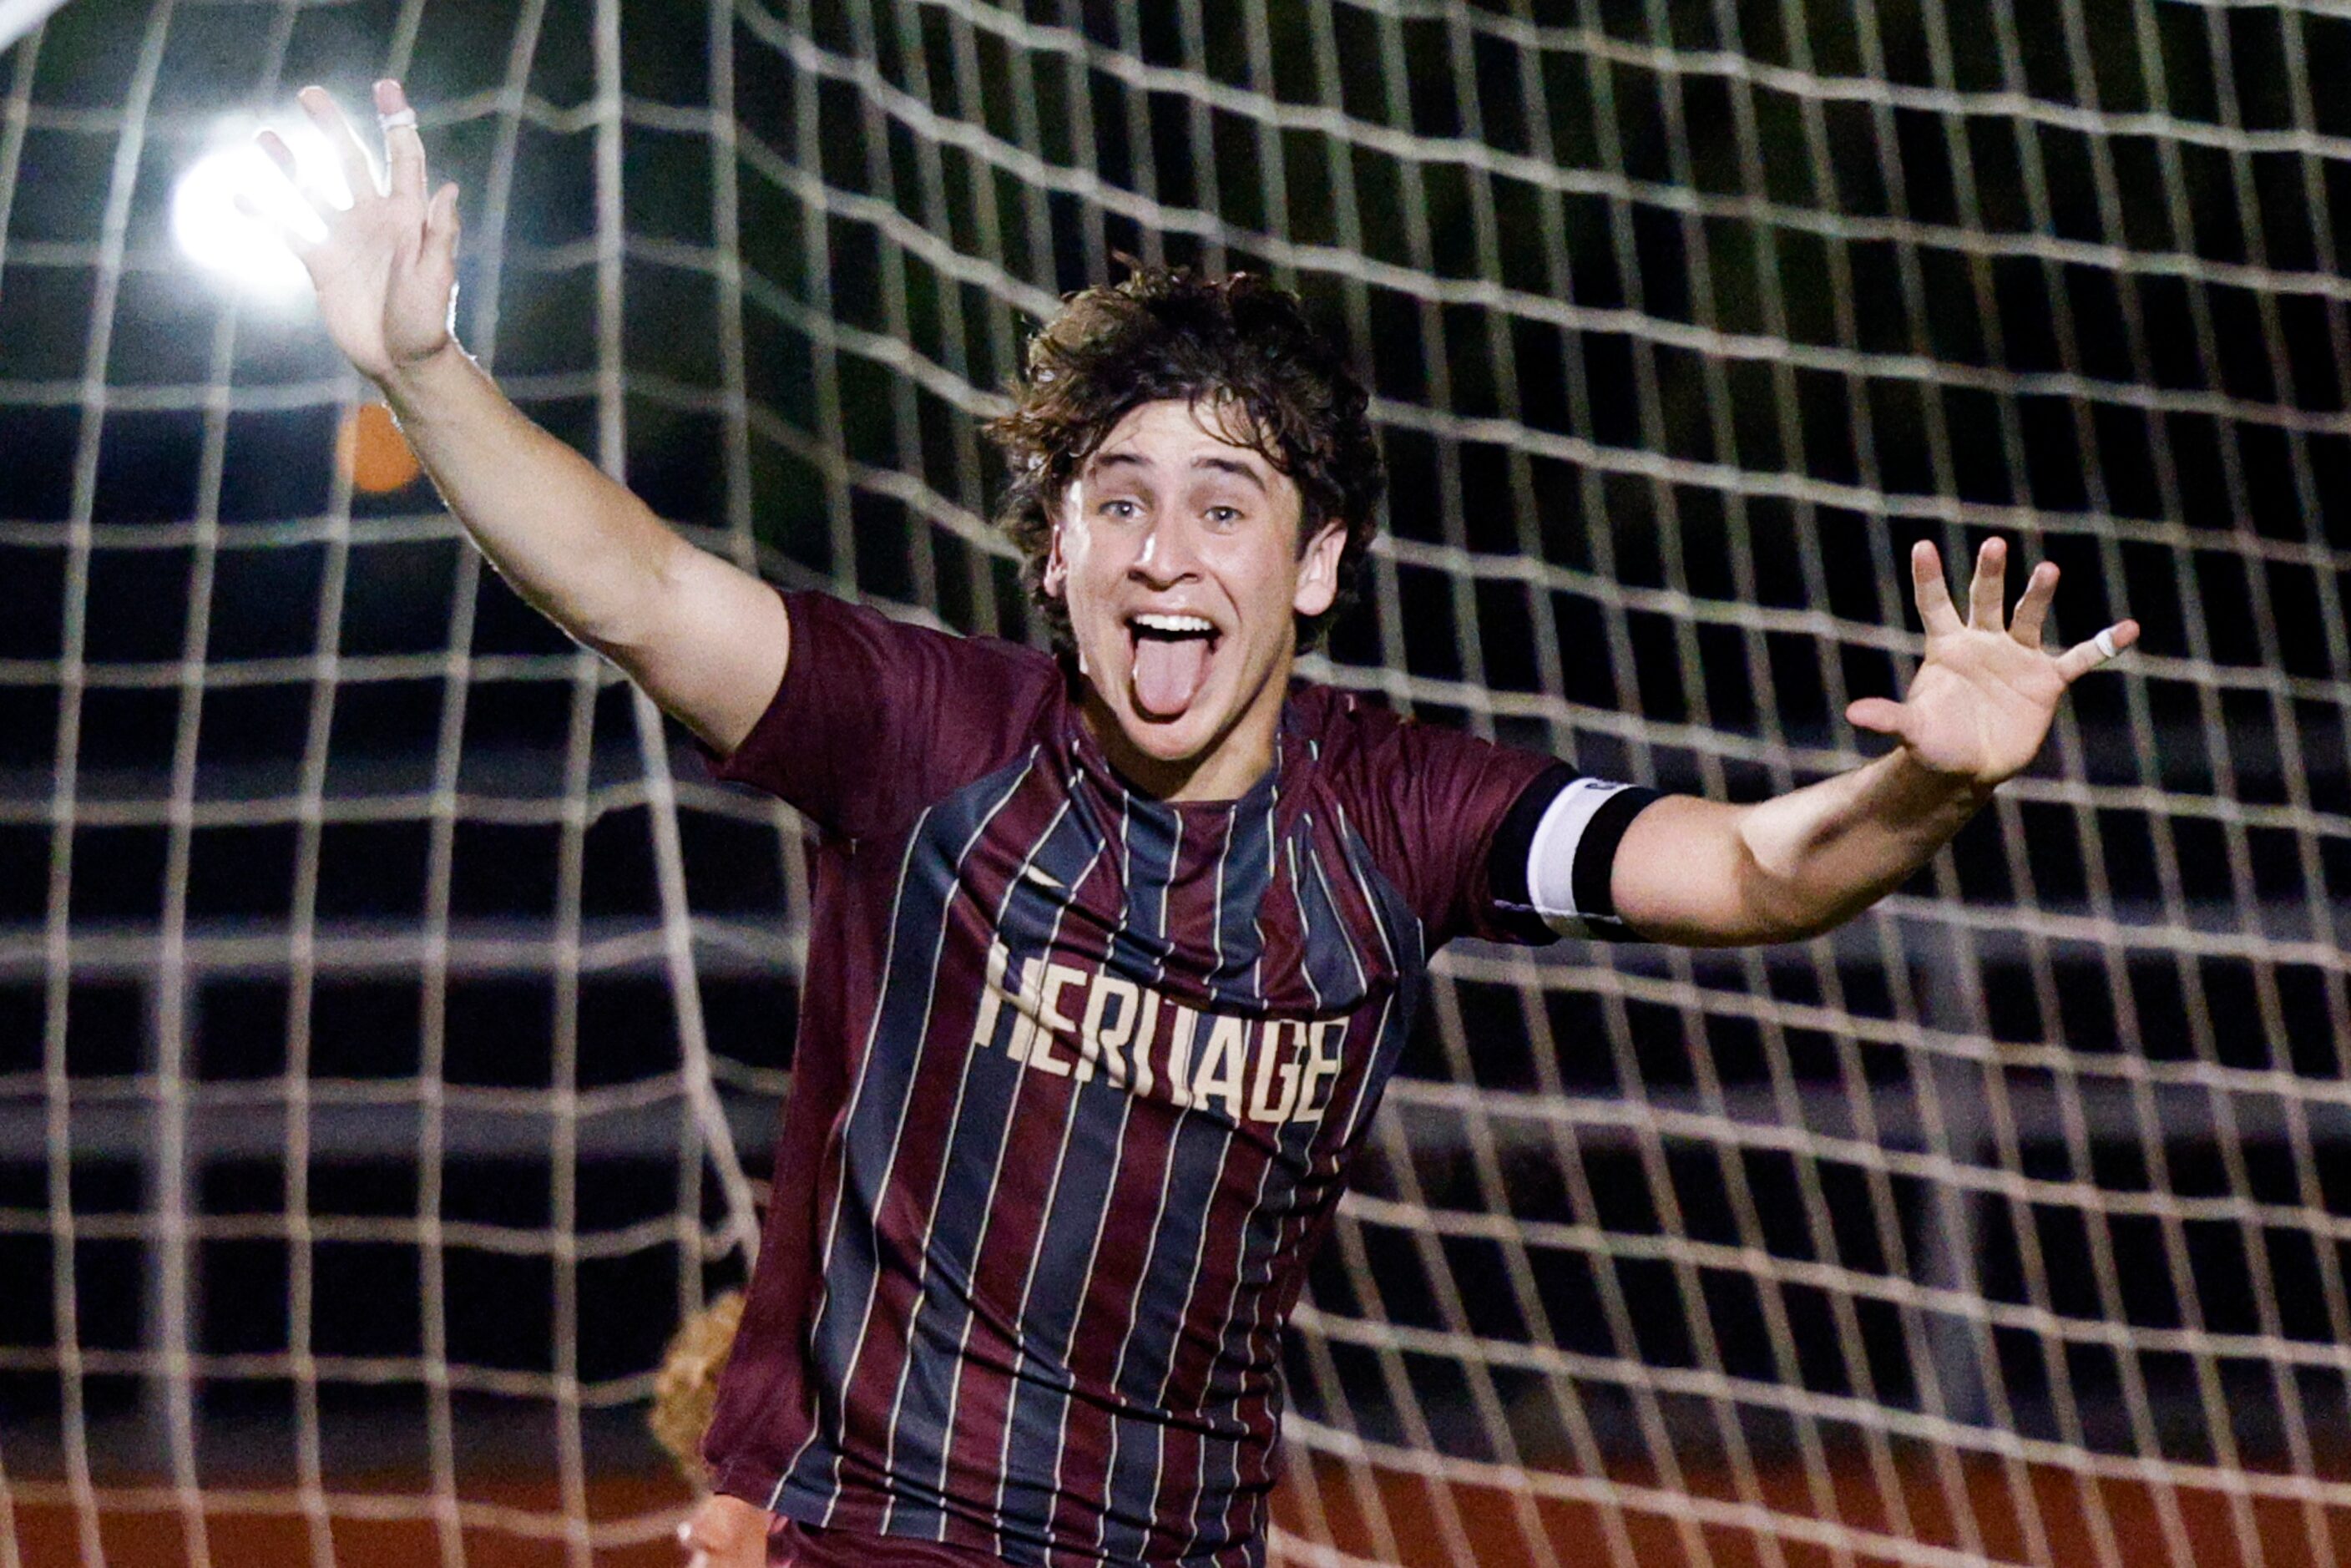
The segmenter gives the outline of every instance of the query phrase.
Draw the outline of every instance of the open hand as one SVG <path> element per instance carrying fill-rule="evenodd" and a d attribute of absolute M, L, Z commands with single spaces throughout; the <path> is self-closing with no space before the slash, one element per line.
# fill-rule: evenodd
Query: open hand
<path fill-rule="evenodd" d="M 2038 752 L 2063 694 L 2074 680 L 2134 643 L 2140 633 L 2137 622 L 2126 619 L 2089 640 L 2053 655 L 2042 647 L 2043 632 L 2060 571 L 2045 560 L 2034 569 L 2011 619 L 2003 614 L 2007 543 L 1993 538 L 1980 550 L 1964 622 L 1951 599 L 1938 550 L 1923 539 L 1911 549 L 1915 595 L 1927 635 L 1925 658 L 1904 701 L 1872 696 L 1851 703 L 1846 716 L 1855 727 L 1896 737 L 1917 761 L 1937 774 L 1964 779 L 1986 790 L 2022 770 Z"/>
<path fill-rule="evenodd" d="M 328 92 L 315 86 L 303 89 L 298 100 L 334 149 L 354 201 L 349 210 L 338 209 L 308 191 L 303 193 L 326 228 L 323 240 L 283 229 L 284 238 L 308 270 L 329 332 L 357 370 L 380 383 L 454 343 L 451 320 L 455 287 L 456 185 L 445 183 L 428 200 L 423 150 L 413 114 L 398 82 L 378 81 L 373 94 L 383 131 L 388 179 L 381 191 L 358 135 Z M 296 174 L 293 152 L 277 134 L 264 131 L 256 140 L 291 182 Z"/>

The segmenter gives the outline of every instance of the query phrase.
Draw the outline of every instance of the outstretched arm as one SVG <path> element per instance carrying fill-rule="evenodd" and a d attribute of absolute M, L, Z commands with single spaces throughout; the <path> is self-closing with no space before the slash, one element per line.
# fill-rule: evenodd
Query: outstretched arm
<path fill-rule="evenodd" d="M 789 622 L 780 599 L 756 577 L 684 541 L 629 491 L 519 413 L 457 343 L 450 326 L 455 285 L 456 186 L 445 183 L 429 195 L 423 143 L 399 85 L 386 80 L 374 89 L 385 139 L 388 187 L 380 191 L 361 142 L 331 99 L 319 88 L 304 89 L 299 101 L 336 150 L 355 200 L 348 212 L 314 202 L 327 232 L 322 241 L 287 236 L 311 275 L 329 331 L 356 368 L 381 389 L 417 455 L 481 551 L 526 599 L 578 640 L 611 658 L 666 710 L 722 752 L 740 745 L 777 689 L 789 654 Z M 265 132 L 262 143 L 290 178 L 293 155 L 277 137 Z"/>
<path fill-rule="evenodd" d="M 1644 936 L 1696 946 L 1798 940 L 1841 924 L 1896 887 L 1948 841 L 2003 781 L 2025 768 L 2038 752 L 2063 694 L 2074 680 L 2137 641 L 2139 627 L 2127 620 L 2059 654 L 2043 651 L 2040 643 L 2059 571 L 2048 561 L 2034 569 L 2011 622 L 2004 613 L 2005 543 L 1993 538 L 1980 551 L 1964 621 L 1951 600 L 1937 549 L 1923 540 L 1911 552 L 1916 598 L 1927 633 L 1926 657 L 1905 701 L 1865 697 L 1846 710 L 1854 725 L 1897 737 L 1897 749 L 1861 768 L 1768 801 L 1742 807 L 1677 796 L 1656 802 L 1633 821 L 1616 854 L 1611 884 L 1617 915 Z"/>

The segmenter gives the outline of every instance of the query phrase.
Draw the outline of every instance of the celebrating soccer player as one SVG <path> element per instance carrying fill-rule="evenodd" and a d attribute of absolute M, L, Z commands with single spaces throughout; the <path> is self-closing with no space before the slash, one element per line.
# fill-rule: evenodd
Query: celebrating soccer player
<path fill-rule="evenodd" d="M 716 1488 L 776 1512 L 778 1561 L 816 1563 L 1259 1563 L 1281 1396 L 1279 1337 L 1405 1037 L 1429 955 L 1456 935 L 1537 943 L 1563 932 L 1713 945 L 1796 939 L 1845 920 L 1904 880 L 2036 753 L 2068 683 L 2136 639 L 2127 621 L 2060 654 L 2041 646 L 2057 570 L 2040 565 L 2009 615 L 2002 544 L 1982 548 L 1963 613 L 1929 545 L 1912 553 L 1926 655 L 1906 697 L 1856 701 L 1848 718 L 1897 743 L 1865 768 L 1742 808 L 1581 777 L 1558 760 L 1409 722 L 1350 693 L 1292 680 L 1295 657 L 1343 608 L 1374 536 L 1384 478 L 1364 393 L 1290 296 L 1260 281 L 1149 270 L 1077 295 L 1035 336 L 1011 410 L 988 427 L 1009 461 L 1001 523 L 1024 557 L 1053 652 L 915 629 L 817 593 L 784 594 L 681 539 L 631 495 L 511 407 L 453 338 L 455 188 L 430 194 L 414 115 L 392 82 L 376 89 L 390 180 L 380 193 L 359 140 L 321 91 L 302 101 L 340 149 L 357 200 L 302 251 L 335 341 L 375 384 L 475 543 L 528 600 L 617 664 L 723 758 L 720 774 L 789 800 L 819 833 L 798 1058 L 760 1261 L 705 1448 Z"/>

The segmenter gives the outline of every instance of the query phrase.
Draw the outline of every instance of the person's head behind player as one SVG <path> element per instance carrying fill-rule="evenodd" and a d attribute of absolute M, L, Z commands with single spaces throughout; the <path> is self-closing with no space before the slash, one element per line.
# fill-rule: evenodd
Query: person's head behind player
<path fill-rule="evenodd" d="M 710 1492 L 700 1448 L 716 1405 L 717 1383 L 738 1330 L 744 1296 L 730 1291 L 683 1322 L 670 1342 L 656 1376 L 653 1403 L 647 1418 L 653 1435 L 699 1495 L 695 1508 L 679 1528 L 678 1540 L 689 1568 L 759 1568 L 768 1562 L 768 1515 L 758 1507 L 737 1498 Z"/>
<path fill-rule="evenodd" d="M 670 1340 L 655 1378 L 653 1402 L 646 1418 L 655 1438 L 689 1481 L 700 1488 L 705 1482 L 699 1449 L 716 1405 L 718 1378 L 729 1354 L 739 1325 L 744 1298 L 741 1291 L 726 1291 L 684 1320 Z"/>
<path fill-rule="evenodd" d="M 1248 274 L 1217 279 L 1146 267 L 1123 283 L 1077 293 L 1032 341 L 1014 408 L 987 428 L 1008 459 L 1012 481 L 998 519 L 1026 557 L 1030 589 L 1058 642 L 1073 650 L 1087 681 L 1089 717 L 1117 761 L 1149 789 L 1179 797 L 1238 793 L 1264 765 L 1294 652 L 1312 643 L 1344 604 L 1374 531 L 1384 475 L 1363 391 L 1332 348 L 1312 329 L 1297 298 Z"/>

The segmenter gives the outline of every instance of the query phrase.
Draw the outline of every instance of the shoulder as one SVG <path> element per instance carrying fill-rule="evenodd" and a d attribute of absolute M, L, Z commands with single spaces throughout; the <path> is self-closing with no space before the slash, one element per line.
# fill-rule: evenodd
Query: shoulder
<path fill-rule="evenodd" d="M 1060 662 L 1042 651 L 993 638 L 973 638 L 905 622 L 820 592 L 784 593 L 791 645 L 778 690 L 747 739 L 717 769 L 718 777 L 774 793 L 799 809 L 820 827 L 856 839 L 909 821 L 930 802 L 993 770 L 1025 746 L 1066 693 Z"/>
<path fill-rule="evenodd" d="M 1065 683 L 1060 661 L 1044 651 L 993 637 L 968 636 L 895 619 L 873 609 L 813 591 L 785 594 L 793 645 L 778 702 L 804 715 L 819 709 L 852 719 L 843 738 L 853 744 L 880 740 L 891 729 L 913 731 L 932 737 L 1005 737 L 1025 732 L 1033 716 L 1061 695 Z"/>
<path fill-rule="evenodd" d="M 1395 745 L 1400 732 L 1411 724 L 1374 695 L 1318 683 L 1301 681 L 1292 685 L 1288 702 L 1286 723 L 1292 733 L 1308 741 L 1326 773 L 1361 765 L 1367 755 Z"/>
<path fill-rule="evenodd" d="M 1377 866 L 1404 894 L 1437 943 L 1465 930 L 1488 935 L 1499 931 L 1487 873 L 1489 852 L 1526 802 L 1553 793 L 1570 772 L 1549 754 L 1506 746 L 1445 725 L 1415 721 L 1367 695 L 1303 683 L 1291 692 L 1291 724 L 1316 749 L 1318 787 L 1364 841 Z"/>
<path fill-rule="evenodd" d="M 789 591 L 782 593 L 791 628 L 795 663 L 804 652 L 820 674 L 827 663 L 835 660 L 854 664 L 930 664 L 1042 688 L 1060 685 L 1059 662 L 1048 652 L 995 637 L 967 635 L 899 620 L 866 605 L 854 603 L 821 591 Z"/>
<path fill-rule="evenodd" d="M 1393 710 L 1379 695 L 1301 681 L 1292 687 L 1289 720 L 1293 732 L 1309 740 L 1323 775 L 1350 787 L 1389 792 L 1418 790 L 1464 768 L 1480 769 L 1509 758 L 1530 756 L 1443 724 L 1426 723 Z"/>
<path fill-rule="evenodd" d="M 1379 695 L 1302 682 L 1291 690 L 1288 721 L 1290 732 L 1311 747 L 1319 788 L 1376 842 L 1394 838 L 1400 850 L 1442 822 L 1445 801 L 1454 794 L 1454 782 L 1465 769 L 1496 750 L 1490 744 L 1451 728 L 1422 723 L 1388 706 Z"/>

